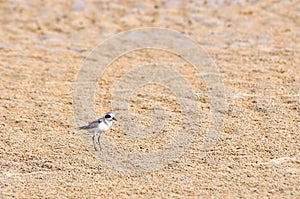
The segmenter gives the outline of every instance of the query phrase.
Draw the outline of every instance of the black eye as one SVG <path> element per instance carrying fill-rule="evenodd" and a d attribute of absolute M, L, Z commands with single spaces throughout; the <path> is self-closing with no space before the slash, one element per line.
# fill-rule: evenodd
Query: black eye
<path fill-rule="evenodd" d="M 105 115 L 105 118 L 111 118 L 111 116 L 109 115 Z"/>

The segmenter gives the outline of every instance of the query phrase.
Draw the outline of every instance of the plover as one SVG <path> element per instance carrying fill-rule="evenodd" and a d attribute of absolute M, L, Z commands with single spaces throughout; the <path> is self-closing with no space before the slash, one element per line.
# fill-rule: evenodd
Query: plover
<path fill-rule="evenodd" d="M 107 112 L 103 118 L 100 118 L 92 122 L 85 126 L 82 126 L 77 129 L 82 130 L 87 130 L 88 132 L 92 132 L 94 133 L 92 138 L 95 151 L 97 151 L 96 142 L 96 136 L 98 135 L 97 141 L 99 146 L 99 149 L 102 150 L 100 142 L 101 134 L 105 131 L 109 130 L 112 125 L 113 121 L 114 120 L 118 120 L 115 118 L 115 114 L 112 112 Z"/>

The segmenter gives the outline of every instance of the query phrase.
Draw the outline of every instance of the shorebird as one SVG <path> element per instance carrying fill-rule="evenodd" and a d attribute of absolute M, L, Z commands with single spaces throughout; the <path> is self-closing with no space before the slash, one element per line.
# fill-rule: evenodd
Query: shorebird
<path fill-rule="evenodd" d="M 107 112 L 103 118 L 100 118 L 92 122 L 85 126 L 82 126 L 77 129 L 82 130 L 87 130 L 88 132 L 92 132 L 94 133 L 92 138 L 95 151 L 97 151 L 96 142 L 96 136 L 98 135 L 97 141 L 99 146 L 99 149 L 102 150 L 100 142 L 101 134 L 106 131 L 109 130 L 112 125 L 114 119 L 116 122 L 115 114 L 112 112 Z"/>

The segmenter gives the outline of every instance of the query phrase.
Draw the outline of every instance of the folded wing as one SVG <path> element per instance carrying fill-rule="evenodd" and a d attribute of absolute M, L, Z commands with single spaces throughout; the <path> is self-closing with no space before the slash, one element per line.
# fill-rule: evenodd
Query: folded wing
<path fill-rule="evenodd" d="M 96 128 L 102 121 L 102 118 L 99 119 L 94 121 L 85 126 L 82 126 L 77 129 L 81 130 L 84 129 L 84 130 Z"/>

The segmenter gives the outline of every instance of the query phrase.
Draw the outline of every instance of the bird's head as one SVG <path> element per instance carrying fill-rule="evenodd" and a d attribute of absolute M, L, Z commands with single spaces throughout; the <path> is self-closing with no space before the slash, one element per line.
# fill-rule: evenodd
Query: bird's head
<path fill-rule="evenodd" d="M 109 121 L 115 120 L 116 121 L 118 120 L 115 118 L 115 114 L 113 112 L 109 112 L 105 114 L 105 119 Z"/>

